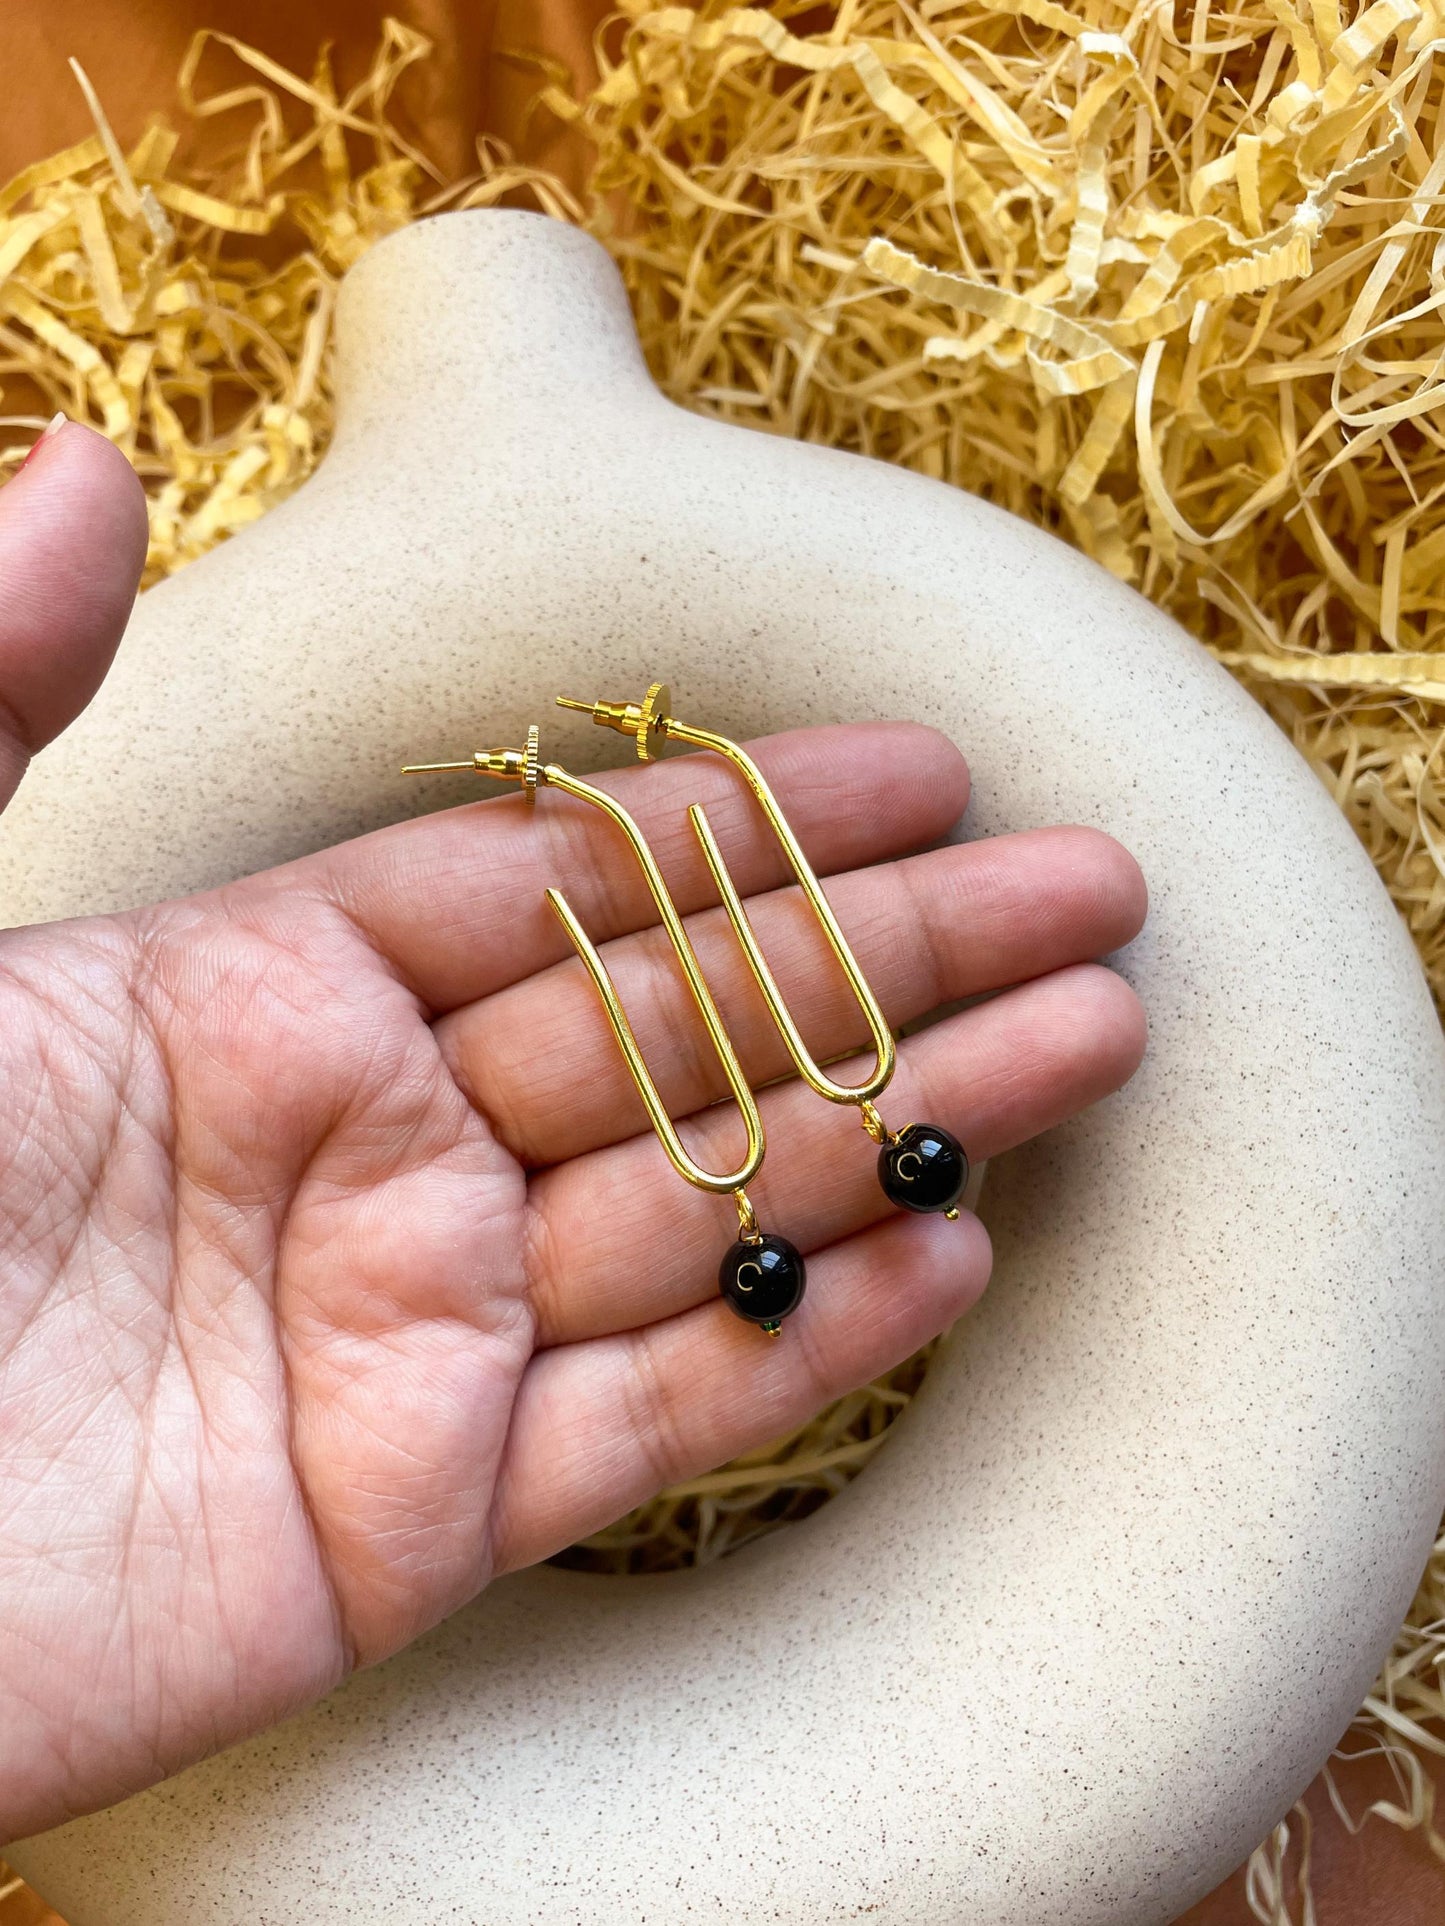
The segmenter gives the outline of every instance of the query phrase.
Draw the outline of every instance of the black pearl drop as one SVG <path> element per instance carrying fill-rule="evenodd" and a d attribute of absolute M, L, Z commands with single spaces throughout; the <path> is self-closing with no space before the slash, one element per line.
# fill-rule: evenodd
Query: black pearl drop
<path fill-rule="evenodd" d="M 805 1259 L 791 1242 L 777 1235 L 764 1234 L 755 1241 L 735 1241 L 724 1256 L 719 1271 L 720 1291 L 732 1310 L 745 1320 L 761 1325 L 774 1325 L 797 1308 L 802 1300 L 806 1283 Z"/>
<path fill-rule="evenodd" d="M 920 1214 L 955 1209 L 968 1182 L 969 1164 L 960 1142 L 947 1130 L 928 1124 L 911 1124 L 879 1150 L 878 1177 L 884 1192 L 893 1203 Z"/>

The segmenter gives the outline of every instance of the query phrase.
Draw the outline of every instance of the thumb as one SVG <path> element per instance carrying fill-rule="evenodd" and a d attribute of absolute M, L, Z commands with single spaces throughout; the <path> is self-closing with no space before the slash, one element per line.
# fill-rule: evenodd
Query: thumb
<path fill-rule="evenodd" d="M 110 664 L 132 608 L 148 543 L 144 494 L 127 458 L 98 432 L 59 417 L 41 436 L 12 480 L 0 490 L 0 809 L 9 800 L 31 757 L 70 724 L 95 694 Z"/>

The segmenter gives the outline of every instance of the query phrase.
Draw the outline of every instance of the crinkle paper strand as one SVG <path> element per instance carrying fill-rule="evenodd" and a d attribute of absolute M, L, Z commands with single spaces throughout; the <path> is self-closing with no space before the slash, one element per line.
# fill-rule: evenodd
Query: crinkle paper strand
<path fill-rule="evenodd" d="M 0 356 L 13 463 L 56 407 L 103 427 L 135 461 L 150 491 L 152 581 L 263 513 L 312 471 L 330 430 L 329 328 L 337 277 L 374 240 L 423 212 L 522 196 L 601 235 L 623 268 L 651 366 L 668 394 L 713 416 L 884 458 L 980 493 L 1069 539 L 1176 616 L 1246 683 L 1299 747 L 1353 823 L 1414 937 L 1438 999 L 1445 1003 L 1445 126 L 1441 126 L 1445 16 L 1433 0 L 1109 4 L 1109 0 L 841 0 L 823 6 L 645 8 L 630 0 L 601 39 L 601 83 L 584 99 L 539 61 L 540 100 L 591 139 L 597 160 L 587 204 L 485 140 L 468 180 L 441 183 L 389 122 L 390 92 L 427 43 L 393 21 L 364 82 L 340 96 L 325 64 L 302 78 L 224 36 L 201 36 L 181 80 L 189 114 L 248 109 L 254 130 L 240 167 L 223 182 L 178 176 L 175 132 L 159 124 L 123 155 L 95 102 L 97 134 L 0 189 Z M 862 1467 L 923 1373 L 918 1359 L 771 1449 L 665 1495 L 573 1554 L 596 1569 L 655 1569 L 709 1558 L 820 1501 Z M 1341 1752 L 1384 1751 L 1399 1790 L 1369 1811 L 1426 1835 L 1443 1858 L 1424 1761 L 1445 1755 L 1445 1538 L 1439 1543 L 1404 1632 Z M 1313 1916 L 1299 1866 L 1303 1808 L 1250 1862 L 1250 1907 L 1276 1926 Z M 199 98 L 195 79 L 205 47 L 234 63 L 234 86 Z M 1336 1766 L 1335 1794 L 1351 1825 L 1347 1771 Z"/>

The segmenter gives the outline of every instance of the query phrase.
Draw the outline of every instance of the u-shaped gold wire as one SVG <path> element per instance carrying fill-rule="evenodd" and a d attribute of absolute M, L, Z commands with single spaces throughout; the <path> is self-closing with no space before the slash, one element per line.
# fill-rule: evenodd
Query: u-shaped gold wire
<path fill-rule="evenodd" d="M 742 746 L 718 734 L 686 724 L 670 713 L 670 693 L 664 684 L 654 684 L 640 704 L 585 703 L 559 696 L 558 706 L 591 714 L 596 722 L 635 736 L 640 760 L 650 760 L 653 735 L 693 745 L 722 756 L 740 771 L 769 823 L 847 981 L 868 1026 L 875 1055 L 873 1071 L 859 1084 L 843 1085 L 827 1075 L 807 1047 L 765 957 L 702 807 L 692 804 L 688 814 L 728 916 L 758 986 L 798 1073 L 818 1094 L 836 1103 L 863 1106 L 866 1121 L 872 1101 L 889 1083 L 896 1065 L 896 1048 L 891 1029 L 856 960 L 816 876 L 761 771 Z"/>
<path fill-rule="evenodd" d="M 766 1145 L 757 1102 L 746 1080 L 683 924 L 652 851 L 636 822 L 614 798 L 553 763 L 539 765 L 536 729 L 531 729 L 526 750 L 478 751 L 469 761 L 406 766 L 403 774 L 468 769 L 522 784 L 530 801 L 540 783 L 601 809 L 621 831 L 639 865 L 690 992 L 702 1018 L 732 1096 L 742 1116 L 747 1138 L 746 1154 L 735 1169 L 721 1173 L 707 1172 L 687 1152 L 647 1065 L 607 966 L 560 890 L 548 887 L 546 897 L 591 976 L 615 1037 L 663 1149 L 677 1172 L 695 1187 L 718 1194 L 734 1193 L 743 1227 L 752 1223 L 751 1209 L 741 1191 L 761 1167 Z"/>

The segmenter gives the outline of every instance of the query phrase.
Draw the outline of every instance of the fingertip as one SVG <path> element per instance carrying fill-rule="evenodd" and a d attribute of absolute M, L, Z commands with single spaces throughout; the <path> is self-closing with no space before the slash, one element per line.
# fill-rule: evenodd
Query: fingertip
<path fill-rule="evenodd" d="M 59 415 L 49 423 L 0 497 L 6 520 L 24 521 L 35 534 L 39 523 L 53 525 L 82 511 L 87 519 L 87 534 L 92 551 L 104 542 L 111 571 L 133 597 L 143 567 L 148 543 L 148 515 L 145 495 L 136 471 L 123 451 L 98 429 Z"/>
<path fill-rule="evenodd" d="M 927 1327 L 919 1343 L 925 1342 L 972 1308 L 986 1291 L 992 1269 L 992 1246 L 987 1230 L 974 1212 L 962 1208 L 955 1220 L 943 1215 L 903 1215 L 886 1226 L 901 1243 L 904 1255 L 900 1267 L 908 1276 L 918 1299 L 916 1314 L 921 1326 Z"/>
<path fill-rule="evenodd" d="M 891 1369 L 970 1310 L 984 1293 L 991 1273 L 992 1251 L 987 1231 L 974 1213 L 963 1210 L 955 1221 L 940 1215 L 900 1214 L 851 1237 L 808 1263 L 822 1272 L 802 1310 L 809 1323 L 796 1333 L 814 1355 L 812 1378 L 826 1396 L 838 1395 Z"/>
<path fill-rule="evenodd" d="M 793 730 L 749 745 L 790 812 L 805 810 L 825 823 L 841 811 L 852 842 L 867 843 L 866 861 L 914 850 L 942 839 L 957 823 L 969 804 L 969 768 L 959 747 L 939 729 L 912 721 L 869 721 Z"/>
<path fill-rule="evenodd" d="M 1118 972 L 1101 963 L 1084 963 L 1057 973 L 1055 980 L 1068 1003 L 1071 1024 L 1079 1041 L 1078 1060 L 1086 1075 L 1089 1088 L 1078 1107 L 1113 1093 L 1132 1078 L 1147 1051 L 1147 1015 L 1137 994 Z"/>
<path fill-rule="evenodd" d="M 108 438 L 83 424 L 64 420 L 44 433 L 19 470 L 0 492 L 0 693 L 22 749 L 31 754 L 59 733 L 89 701 L 107 670 L 133 604 L 148 545 L 145 493 L 127 458 Z"/>
<path fill-rule="evenodd" d="M 1118 839 L 1095 825 L 1066 825 L 1051 833 L 1069 839 L 1072 854 L 1080 871 L 1088 877 L 1097 897 L 1097 925 L 1103 951 L 1119 948 L 1139 934 L 1148 916 L 1149 898 L 1147 881 L 1137 859 Z"/>
<path fill-rule="evenodd" d="M 929 725 L 907 720 L 892 720 L 869 726 L 877 740 L 873 746 L 899 796 L 905 800 L 907 816 L 925 827 L 923 841 L 937 840 L 955 826 L 966 810 L 971 792 L 971 774 L 964 753 L 944 731 Z"/>
<path fill-rule="evenodd" d="M 106 534 L 126 543 L 138 576 L 148 536 L 145 495 L 134 467 L 118 446 L 99 430 L 59 413 L 44 427 L 17 470 L 6 493 L 7 512 L 22 506 L 26 512 L 36 513 L 39 504 L 66 505 L 77 490 L 87 496 L 87 506 L 107 518 Z"/>
<path fill-rule="evenodd" d="M 1012 955 L 1025 974 L 1038 974 L 1067 962 L 1108 955 L 1137 937 L 1148 913 L 1148 893 L 1143 873 L 1133 855 L 1111 835 L 1091 825 L 1065 824 L 1020 831 L 969 845 L 968 865 L 960 873 L 982 896 L 981 914 L 1007 907 L 1006 932 L 1010 938 L 1026 937 L 1034 953 L 1031 960 L 1022 952 Z"/>
<path fill-rule="evenodd" d="M 1112 972 L 1107 972 L 1118 987 L 1116 992 L 1118 1036 L 1117 1087 L 1121 1087 L 1131 1079 L 1140 1067 L 1148 1051 L 1149 1034 L 1147 1010 L 1133 988 Z"/>

